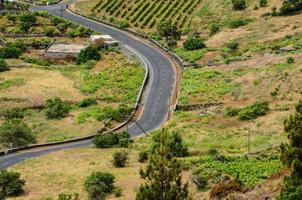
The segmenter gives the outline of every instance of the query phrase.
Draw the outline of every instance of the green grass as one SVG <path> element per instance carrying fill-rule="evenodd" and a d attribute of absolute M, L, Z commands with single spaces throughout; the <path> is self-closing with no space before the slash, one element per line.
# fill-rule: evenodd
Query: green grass
<path fill-rule="evenodd" d="M 102 93 L 100 95 L 103 100 L 107 102 L 118 102 L 122 104 L 130 103 L 134 103 L 141 84 L 143 80 L 144 75 L 144 71 L 142 67 L 138 64 L 132 64 L 134 65 L 117 66 L 112 68 L 108 68 L 96 74 L 95 75 L 87 71 L 85 72 L 83 80 L 83 84 L 81 86 L 81 91 L 85 93 L 94 93 L 101 89 Z"/>
<path fill-rule="evenodd" d="M 0 78 L 0 90 L 6 89 L 16 86 L 20 86 L 25 84 L 25 80 L 22 78 L 14 78 L 6 80 L 4 80 Z"/>
<path fill-rule="evenodd" d="M 183 59 L 188 62 L 193 63 L 197 61 L 198 60 L 202 59 L 205 53 L 207 53 L 207 49 L 203 49 L 197 50 L 188 51 L 182 48 L 178 48 L 173 51 Z"/>
<path fill-rule="evenodd" d="M 228 73 L 212 70 L 207 70 L 190 68 L 184 70 L 182 85 L 182 93 L 179 101 L 183 104 L 191 103 L 191 98 L 197 98 L 198 103 L 219 101 L 222 96 L 230 92 L 235 88 L 241 87 L 238 83 L 232 81 L 231 78 L 237 73 Z"/>
<path fill-rule="evenodd" d="M 272 158 L 260 158 L 260 159 L 241 157 L 238 158 L 234 157 L 225 157 L 217 158 L 209 156 L 205 156 L 200 158 L 193 161 L 194 164 L 197 168 L 197 172 L 202 173 L 207 173 L 207 170 L 214 170 L 214 174 L 218 175 L 221 174 L 225 174 L 230 175 L 242 182 L 245 186 L 250 187 L 266 179 L 270 175 L 279 171 L 283 168 L 281 163 L 278 157 Z M 218 177 L 210 177 L 214 179 Z"/>

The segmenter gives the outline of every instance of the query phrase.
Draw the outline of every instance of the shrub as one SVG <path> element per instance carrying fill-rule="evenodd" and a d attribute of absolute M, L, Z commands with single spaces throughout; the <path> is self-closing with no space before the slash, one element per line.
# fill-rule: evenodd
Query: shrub
<path fill-rule="evenodd" d="M 46 102 L 45 109 L 45 114 L 48 119 L 58 119 L 63 118 L 69 113 L 70 109 L 70 108 L 69 104 L 56 97 L 57 98 L 52 99 L 48 99 Z"/>
<path fill-rule="evenodd" d="M 302 10 L 302 1 L 300 0 L 284 0 L 282 5 L 280 9 L 281 14 L 286 15 L 292 14 L 298 11 Z"/>
<path fill-rule="evenodd" d="M 163 21 L 158 24 L 157 29 L 158 34 L 162 37 L 165 37 L 167 41 L 170 38 L 177 40 L 179 40 L 181 35 L 180 31 L 179 31 L 175 25 L 173 25 L 171 21 Z"/>
<path fill-rule="evenodd" d="M 233 8 L 235 10 L 244 10 L 246 7 L 246 1 L 244 0 L 232 0 Z"/>
<path fill-rule="evenodd" d="M 220 30 L 221 25 L 219 23 L 215 22 L 216 23 L 211 23 L 209 26 L 210 35 L 213 35 L 219 32 Z"/>
<path fill-rule="evenodd" d="M 267 0 L 260 0 L 259 3 L 260 7 L 266 7 L 268 3 Z"/>
<path fill-rule="evenodd" d="M 8 120 L 11 119 L 20 119 L 24 118 L 24 110 L 20 108 L 13 108 L 11 109 L 5 110 L 1 112 L 0 111 L 0 115 L 4 117 L 4 118 Z"/>
<path fill-rule="evenodd" d="M 111 193 L 114 188 L 115 177 L 111 173 L 99 172 L 92 172 L 86 179 L 85 183 L 84 184 L 85 189 L 88 193 L 89 200 L 103 200 L 108 193 Z"/>
<path fill-rule="evenodd" d="M 58 200 L 79 200 L 79 194 L 78 193 L 70 194 L 69 194 L 62 193 L 58 195 Z"/>
<path fill-rule="evenodd" d="M 0 72 L 9 71 L 10 69 L 9 65 L 2 59 L 0 59 Z"/>
<path fill-rule="evenodd" d="M 93 141 L 92 141 L 95 146 L 99 148 L 108 148 L 116 146 L 117 147 L 128 147 L 128 145 L 131 141 L 129 134 L 125 132 L 117 134 L 115 134 L 111 132 L 112 133 L 102 134 L 98 135 L 93 138 Z"/>
<path fill-rule="evenodd" d="M 77 58 L 77 64 L 81 64 L 85 63 L 90 60 L 95 60 L 97 61 L 101 59 L 101 56 L 97 49 L 91 46 L 90 46 L 85 49 L 81 50 L 81 52 L 79 54 Z"/>
<path fill-rule="evenodd" d="M 204 40 L 200 37 L 191 37 L 189 38 L 185 41 L 183 45 L 186 50 L 195 50 L 204 48 L 207 46 L 204 44 Z"/>
<path fill-rule="evenodd" d="M 102 113 L 99 117 L 98 115 L 98 120 L 102 120 L 109 119 L 119 122 L 123 121 L 124 117 L 129 114 L 132 110 L 133 109 L 123 106 L 119 106 L 119 108 L 118 109 L 114 109 L 110 106 L 106 106 L 102 111 Z"/>
<path fill-rule="evenodd" d="M 239 45 L 239 43 L 237 42 L 230 42 L 226 44 L 226 47 L 233 51 L 237 50 Z"/>
<path fill-rule="evenodd" d="M 183 157 L 188 155 L 188 150 L 186 146 L 184 144 L 182 138 L 179 133 L 175 132 L 171 133 L 173 134 L 168 134 L 168 138 L 167 139 L 168 143 L 167 144 L 172 155 L 178 157 Z M 160 147 L 160 136 L 161 132 L 159 131 L 152 135 L 152 142 L 150 148 L 150 152 L 153 153 L 157 151 Z"/>
<path fill-rule="evenodd" d="M 225 115 L 231 117 L 237 116 L 241 109 L 240 108 L 228 107 L 227 107 L 224 112 Z"/>
<path fill-rule="evenodd" d="M 23 14 L 19 15 L 19 18 L 21 22 L 24 22 L 32 24 L 36 23 L 37 19 L 37 18 L 34 13 L 28 12 L 24 12 Z"/>
<path fill-rule="evenodd" d="M 122 195 L 123 190 L 121 188 L 117 187 L 113 189 L 113 193 L 115 197 L 121 197 Z"/>
<path fill-rule="evenodd" d="M 121 168 L 126 166 L 128 159 L 129 159 L 128 154 L 126 151 L 117 151 L 119 152 L 115 152 L 113 155 L 113 159 L 112 162 L 115 167 Z"/>
<path fill-rule="evenodd" d="M 85 108 L 83 107 L 88 107 L 92 105 L 97 105 L 98 103 L 97 104 L 97 100 L 94 96 L 93 98 L 86 98 L 77 103 L 77 106 L 80 107 Z"/>
<path fill-rule="evenodd" d="M 299 186 L 295 186 L 287 187 L 281 190 L 281 192 L 278 198 L 278 200 L 297 200 L 301 198 L 302 194 L 302 187 L 301 185 Z"/>
<path fill-rule="evenodd" d="M 143 163 L 147 161 L 149 156 L 148 153 L 148 151 L 140 151 L 139 154 L 138 161 L 141 163 Z"/>
<path fill-rule="evenodd" d="M 0 59 L 14 58 L 18 58 L 22 55 L 22 51 L 18 48 L 14 47 L 2 47 L 4 48 L 0 48 Z"/>
<path fill-rule="evenodd" d="M 49 37 L 55 36 L 60 34 L 60 33 L 56 28 L 52 27 L 45 27 L 44 30 L 44 34 Z"/>
<path fill-rule="evenodd" d="M 227 23 L 229 27 L 233 29 L 235 28 L 239 28 L 239 27 L 247 25 L 249 22 L 249 20 L 241 18 L 233 18 L 229 19 Z"/>
<path fill-rule="evenodd" d="M 31 134 L 31 130 L 27 124 L 18 119 L 12 119 L 14 120 L 9 120 L 4 122 L 0 127 L 0 142 L 6 147 L 14 147 L 25 146 L 32 143 L 35 143 L 36 141 L 35 137 Z"/>
<path fill-rule="evenodd" d="M 290 64 L 294 63 L 295 61 L 296 60 L 292 57 L 287 57 L 287 63 Z"/>
<path fill-rule="evenodd" d="M 177 46 L 177 40 L 176 40 L 173 38 L 169 38 L 166 40 L 168 47 L 172 48 Z"/>
<path fill-rule="evenodd" d="M 25 181 L 24 180 L 20 178 L 20 174 L 15 172 L 9 172 L 5 170 L 1 170 L 0 173 L 0 192 L 4 197 L 9 196 L 13 196 L 21 194 L 23 191 L 23 186 L 25 185 Z"/>
<path fill-rule="evenodd" d="M 266 115 L 269 110 L 269 106 L 268 102 L 256 102 L 256 103 L 252 105 L 242 109 L 240 111 L 238 114 L 238 118 L 241 120 L 247 120 L 256 119 L 257 117 Z"/>

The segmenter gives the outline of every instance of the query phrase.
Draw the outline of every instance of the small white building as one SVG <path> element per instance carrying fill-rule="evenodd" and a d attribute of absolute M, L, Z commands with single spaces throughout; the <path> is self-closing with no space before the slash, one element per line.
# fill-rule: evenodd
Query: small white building
<path fill-rule="evenodd" d="M 88 47 L 88 45 L 77 44 L 59 43 L 53 43 L 47 48 L 44 54 L 44 57 L 50 59 L 63 59 L 69 57 L 76 57 L 80 52 L 82 50 Z"/>
<path fill-rule="evenodd" d="M 90 36 L 90 40 L 92 43 L 96 43 L 97 41 L 102 40 L 106 45 L 111 46 L 118 46 L 119 42 L 111 37 L 110 35 L 92 35 Z"/>

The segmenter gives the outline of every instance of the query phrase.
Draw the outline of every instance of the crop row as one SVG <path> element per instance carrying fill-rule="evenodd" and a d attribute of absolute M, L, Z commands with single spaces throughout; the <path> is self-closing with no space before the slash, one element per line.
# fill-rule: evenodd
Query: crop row
<path fill-rule="evenodd" d="M 100 0 L 94 7 L 92 10 L 93 13 L 98 13 L 104 16 L 109 16 L 128 21 L 131 24 L 135 26 L 139 26 L 142 28 L 153 28 L 155 24 L 161 21 L 166 20 L 170 20 L 176 25 L 181 28 L 182 28 L 188 24 L 190 16 L 201 2 L 201 0 Z"/>

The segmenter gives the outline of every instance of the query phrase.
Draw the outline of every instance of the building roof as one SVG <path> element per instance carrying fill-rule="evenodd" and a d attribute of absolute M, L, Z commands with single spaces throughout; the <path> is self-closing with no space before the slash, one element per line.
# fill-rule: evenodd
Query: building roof
<path fill-rule="evenodd" d="M 55 43 L 51 45 L 47 50 L 48 53 L 58 53 L 56 52 L 65 53 L 78 53 L 83 49 L 87 48 L 87 45 L 75 44 L 58 43 Z"/>
<path fill-rule="evenodd" d="M 91 35 L 90 37 L 91 41 L 96 41 L 94 40 L 102 39 L 106 41 L 113 41 L 114 39 L 109 35 Z"/>

